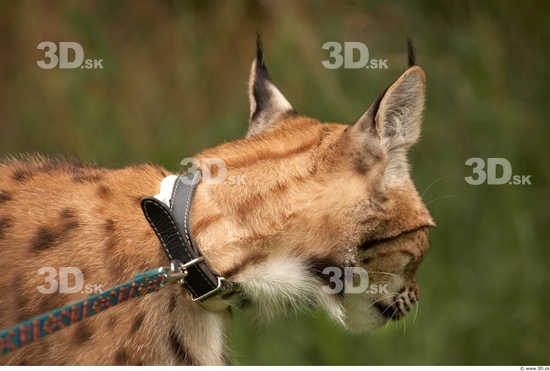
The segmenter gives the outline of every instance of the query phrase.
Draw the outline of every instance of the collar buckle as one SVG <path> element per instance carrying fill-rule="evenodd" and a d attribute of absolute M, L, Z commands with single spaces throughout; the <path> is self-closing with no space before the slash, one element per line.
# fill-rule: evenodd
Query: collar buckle
<path fill-rule="evenodd" d="M 180 260 L 176 259 L 171 260 L 170 264 L 170 268 L 166 270 L 166 282 L 177 281 L 182 286 L 185 282 L 185 278 L 189 275 L 187 268 L 194 265 L 204 261 L 204 256 L 199 257 L 194 259 L 184 264 Z"/>
<path fill-rule="evenodd" d="M 192 301 L 197 303 L 207 310 L 212 311 L 221 311 L 226 309 L 230 305 L 228 300 L 223 300 L 229 295 L 237 291 L 237 285 L 224 277 L 217 276 L 217 280 L 218 283 L 216 288 L 209 292 L 196 298 L 192 296 Z"/>

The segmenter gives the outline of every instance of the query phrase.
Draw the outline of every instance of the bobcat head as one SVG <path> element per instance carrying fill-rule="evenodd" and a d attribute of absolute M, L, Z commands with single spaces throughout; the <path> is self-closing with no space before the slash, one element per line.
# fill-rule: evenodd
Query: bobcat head
<path fill-rule="evenodd" d="M 249 88 L 250 100 L 250 122 L 246 138 L 210 149 L 197 156 L 198 160 L 210 158 L 222 159 L 229 177 L 244 179 L 241 184 L 211 184 L 205 181 L 198 189 L 192 217 L 192 228 L 204 254 L 213 268 L 226 277 L 240 283 L 242 288 L 240 305 L 251 310 L 262 318 L 269 318 L 290 308 L 306 305 L 323 307 L 335 319 L 352 331 L 365 331 L 406 315 L 420 296 L 414 273 L 428 250 L 428 228 L 435 225 L 408 175 L 407 151 L 419 138 L 425 95 L 425 76 L 423 70 L 414 64 L 414 55 L 409 42 L 409 68 L 375 100 L 369 109 L 352 125 L 326 123 L 298 114 L 273 83 L 265 66 L 261 42 L 258 37 L 257 56 L 252 66 Z M 336 276 L 347 267 L 361 267 L 369 273 L 369 285 L 378 285 L 384 289 L 351 294 L 340 291 L 335 294 L 328 293 L 326 287 L 334 289 Z M 219 169 L 214 165 L 211 170 L 215 174 Z"/>

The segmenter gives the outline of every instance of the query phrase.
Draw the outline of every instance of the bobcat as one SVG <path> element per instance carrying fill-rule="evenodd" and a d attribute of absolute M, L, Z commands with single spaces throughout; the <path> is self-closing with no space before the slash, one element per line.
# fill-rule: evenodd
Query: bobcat
<path fill-rule="evenodd" d="M 298 307 L 320 307 L 350 331 L 367 331 L 407 315 L 420 296 L 414 273 L 429 247 L 428 228 L 435 225 L 408 175 L 407 151 L 418 140 L 425 97 L 425 75 L 421 68 L 414 65 L 414 53 L 409 42 L 409 67 L 371 106 L 353 125 L 326 123 L 298 114 L 273 83 L 265 66 L 262 46 L 258 37 L 257 56 L 252 65 L 249 87 L 250 103 L 249 129 L 245 138 L 220 145 L 194 157 L 200 162 L 208 157 L 223 160 L 228 176 L 246 180 L 238 184 L 203 182 L 199 183 L 191 211 L 191 229 L 208 265 L 219 274 L 239 284 L 241 290 L 227 299 L 231 305 L 264 320 Z M 39 267 L 79 267 L 86 282 L 101 283 L 105 289 L 130 279 L 136 274 L 169 263 L 155 234 L 139 208 L 142 197 L 158 194 L 161 181 L 170 173 L 156 165 L 135 165 L 115 171 L 66 160 L 38 156 L 5 160 L 0 166 L 0 330 L 85 297 L 84 293 L 42 295 L 36 287 L 44 284 L 44 275 L 36 274 Z M 188 292 L 175 283 L 157 292 L 121 304 L 0 358 L 1 365 L 215 365 L 228 363 L 224 334 L 231 320 L 231 310 L 208 311 L 191 300 Z M 345 267 L 363 267 L 369 274 L 369 284 L 386 284 L 389 291 L 328 294 L 326 287 L 333 288 Z"/>

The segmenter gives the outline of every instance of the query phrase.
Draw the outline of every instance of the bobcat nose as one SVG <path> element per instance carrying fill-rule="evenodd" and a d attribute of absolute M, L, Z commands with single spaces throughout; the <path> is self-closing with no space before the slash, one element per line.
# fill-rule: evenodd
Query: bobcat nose
<path fill-rule="evenodd" d="M 407 288 L 400 293 L 397 299 L 397 305 L 399 309 L 396 313 L 401 315 L 400 319 L 401 318 L 408 314 L 417 302 L 419 298 L 419 294 L 418 285 L 415 284 L 414 287 Z"/>
<path fill-rule="evenodd" d="M 415 280 L 409 285 L 404 287 L 397 293 L 391 297 L 387 303 L 381 301 L 375 302 L 375 306 L 386 319 L 391 320 L 399 320 L 405 317 L 411 310 L 417 302 L 419 298 L 419 290 Z"/>

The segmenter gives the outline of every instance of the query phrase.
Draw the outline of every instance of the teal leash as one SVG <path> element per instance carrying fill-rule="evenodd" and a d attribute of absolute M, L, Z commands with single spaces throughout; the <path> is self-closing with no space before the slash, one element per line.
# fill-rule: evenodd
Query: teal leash
<path fill-rule="evenodd" d="M 136 274 L 133 279 L 100 293 L 88 297 L 84 299 L 54 310 L 20 323 L 7 329 L 0 331 L 0 357 L 25 345 L 38 340 L 44 337 L 103 311 L 127 300 L 157 291 L 164 287 L 167 282 L 176 280 L 181 283 L 186 274 L 179 272 L 172 266 L 168 272 L 165 268 L 158 268 L 145 272 Z"/>

